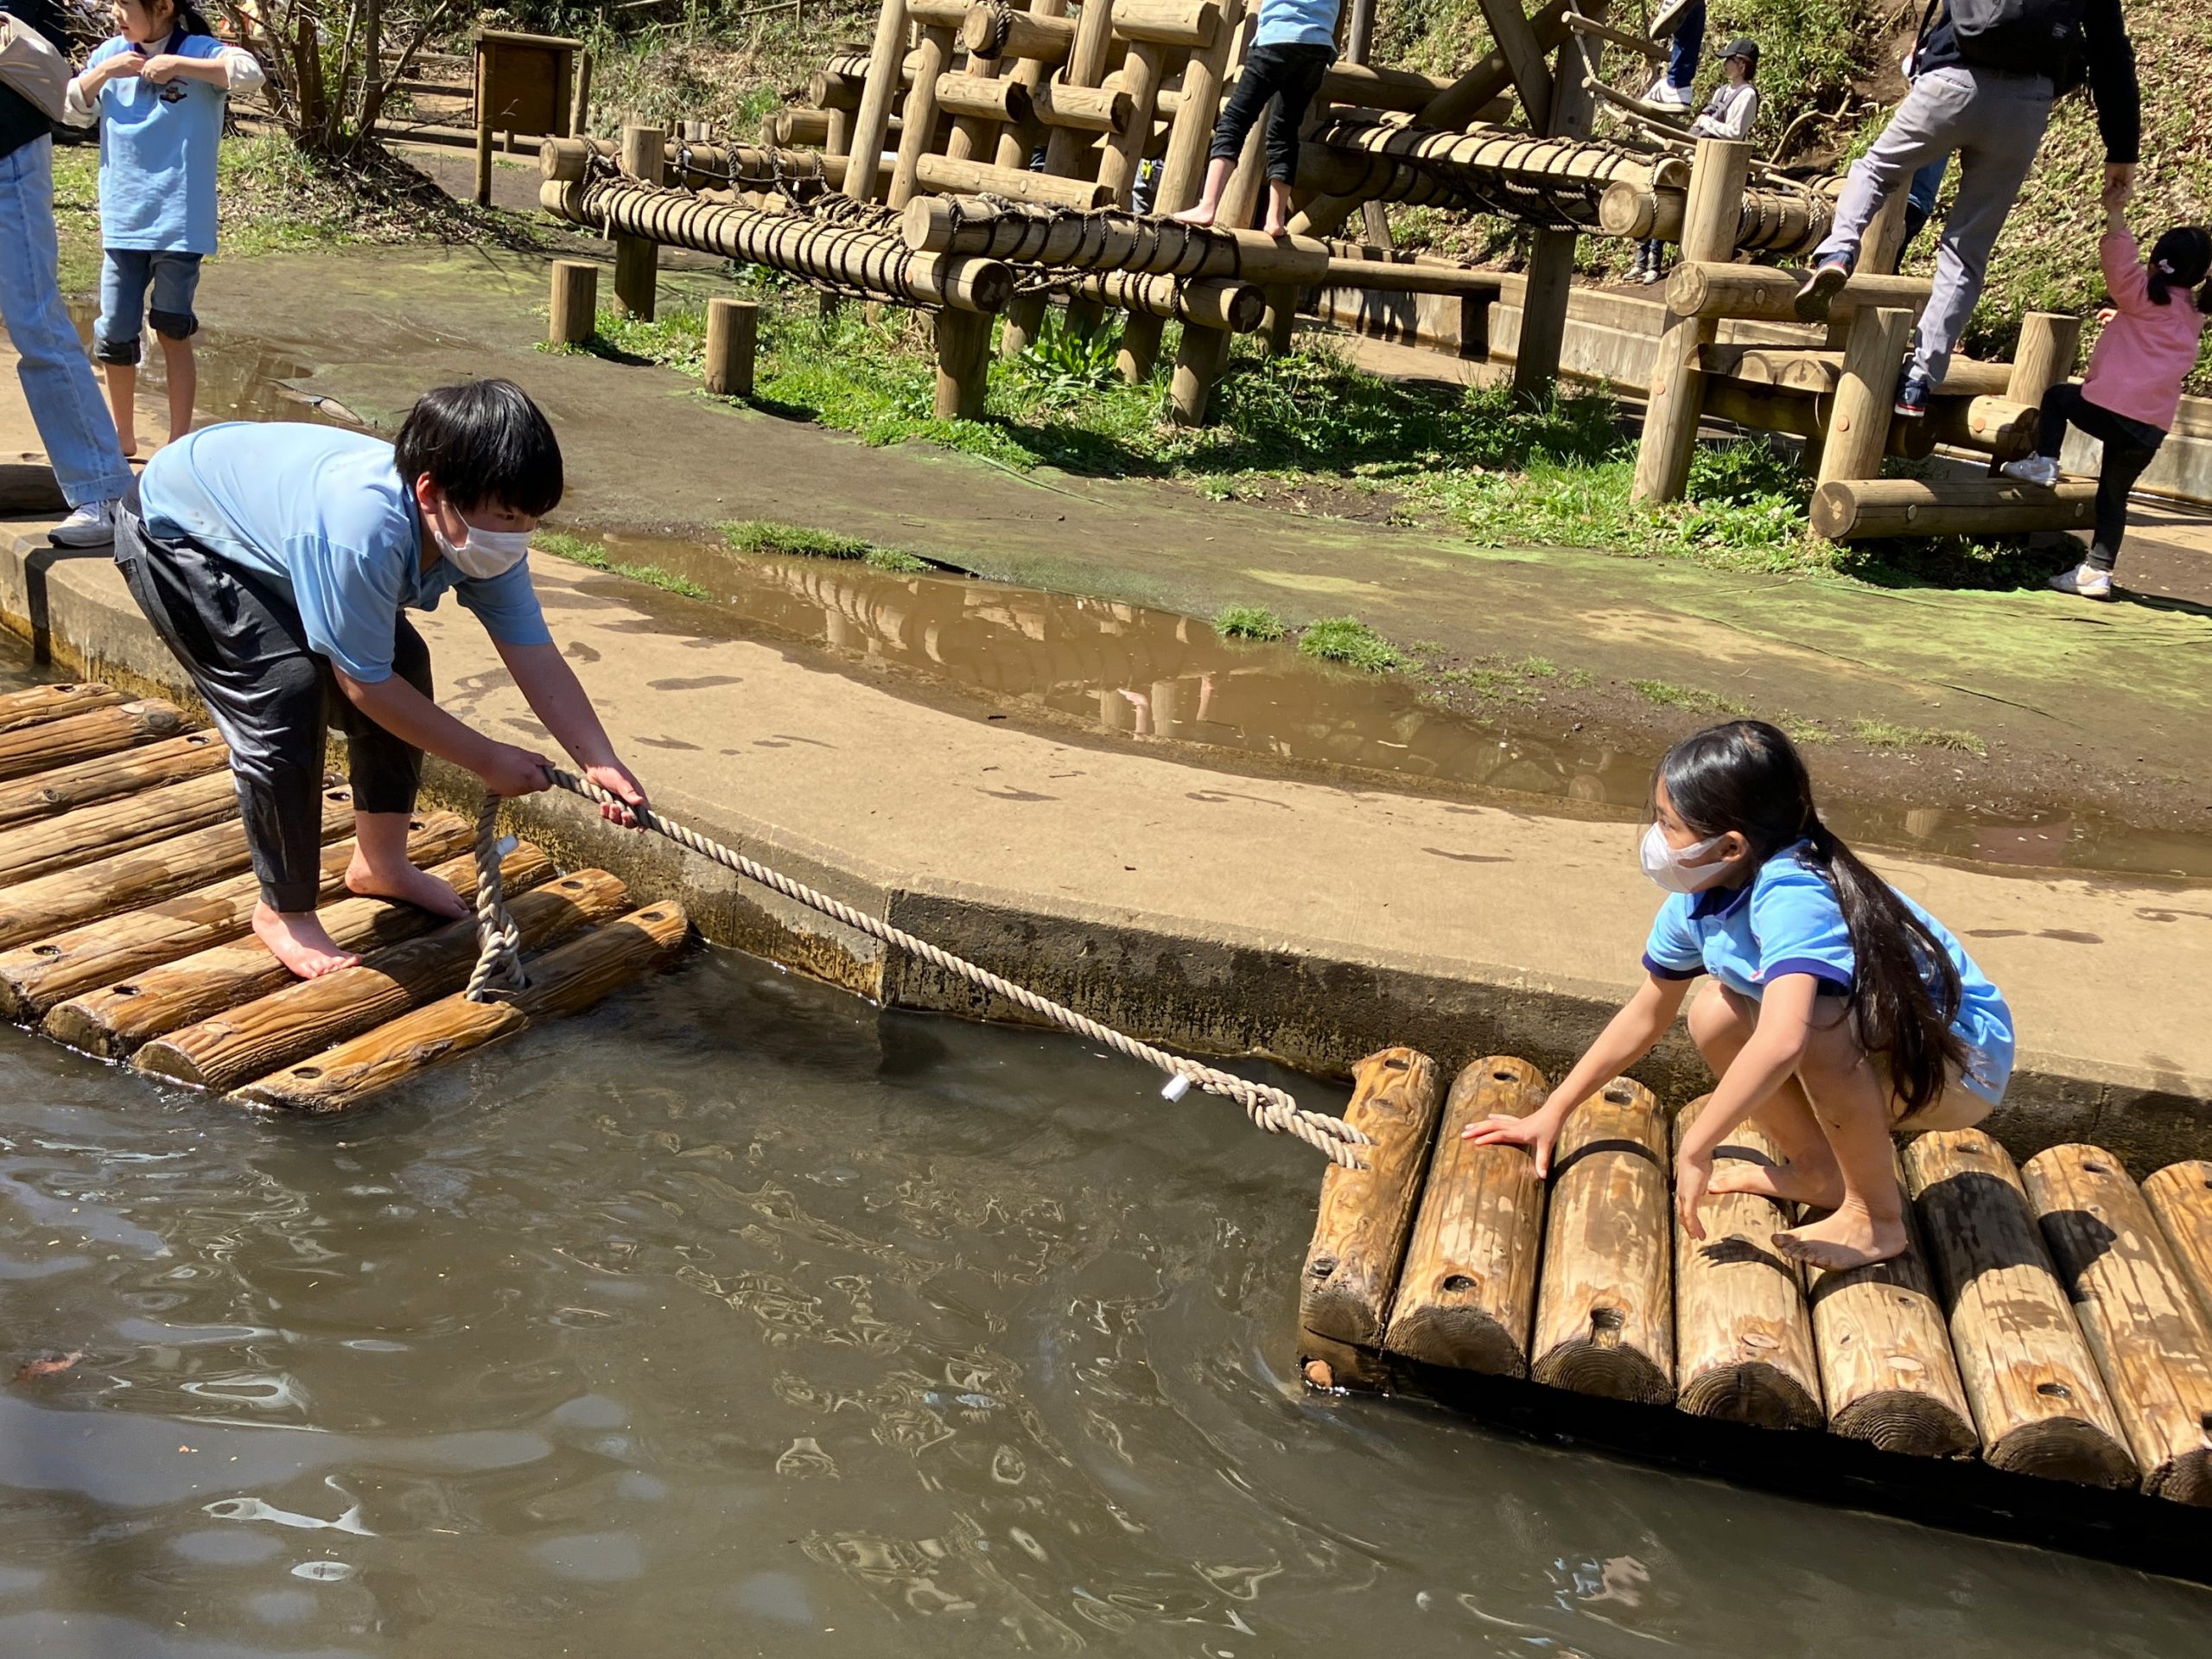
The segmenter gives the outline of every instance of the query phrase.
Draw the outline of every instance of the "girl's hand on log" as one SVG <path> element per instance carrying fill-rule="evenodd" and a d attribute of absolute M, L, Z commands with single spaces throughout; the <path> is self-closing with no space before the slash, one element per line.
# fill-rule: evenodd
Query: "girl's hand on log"
<path fill-rule="evenodd" d="M 1517 1145 L 1530 1148 L 1537 1177 L 1541 1180 L 1548 1176 L 1554 1147 L 1559 1131 L 1559 1123 L 1547 1113 L 1541 1111 L 1522 1117 L 1495 1114 L 1463 1129 L 1462 1138 L 1483 1145 Z"/>
<path fill-rule="evenodd" d="M 1698 1156 L 1685 1154 L 1678 1158 L 1675 1173 L 1676 1209 L 1681 1227 L 1691 1239 L 1702 1242 L 1707 1236 L 1698 1212 L 1706 1197 L 1713 1164 L 1710 1154 Z"/>
<path fill-rule="evenodd" d="M 512 797 L 545 791 L 551 785 L 547 769 L 550 764 L 545 756 L 515 745 L 498 744 L 480 773 L 490 792 L 501 797 Z"/>
<path fill-rule="evenodd" d="M 645 807 L 649 803 L 645 793 L 627 768 L 618 761 L 587 767 L 584 775 L 592 782 L 626 802 L 631 807 Z M 602 817 L 622 827 L 642 830 L 642 826 L 634 814 L 623 806 L 602 804 L 600 809 Z"/>

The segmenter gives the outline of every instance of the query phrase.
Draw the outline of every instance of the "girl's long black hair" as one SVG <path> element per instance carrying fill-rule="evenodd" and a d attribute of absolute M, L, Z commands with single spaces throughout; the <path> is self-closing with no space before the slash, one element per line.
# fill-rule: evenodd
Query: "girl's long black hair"
<path fill-rule="evenodd" d="M 2212 232 L 2201 226 L 2185 226 L 2168 230 L 2154 245 L 2149 259 L 2148 296 L 2154 304 L 2167 305 L 2171 289 L 2202 289 L 2191 297 L 2198 310 L 2212 314 L 2212 284 L 2206 283 L 2207 275 L 2212 275 Z"/>
<path fill-rule="evenodd" d="M 1783 732 L 1763 721 L 1739 720 L 1709 728 L 1676 743 L 1660 761 L 1655 777 L 1681 822 L 1704 838 L 1739 831 L 1759 863 L 1801 839 L 1809 843 L 1802 856 L 1834 887 L 1855 957 L 1855 981 L 1849 1001 L 1855 1034 L 1866 1052 L 1887 1054 L 1894 1087 L 1909 1111 L 1927 1105 L 1944 1090 L 1948 1066 L 1964 1066 L 1965 1047 L 1952 1029 L 1963 995 L 1958 970 L 1932 931 L 1821 822 L 1814 801 L 1807 768 Z"/>

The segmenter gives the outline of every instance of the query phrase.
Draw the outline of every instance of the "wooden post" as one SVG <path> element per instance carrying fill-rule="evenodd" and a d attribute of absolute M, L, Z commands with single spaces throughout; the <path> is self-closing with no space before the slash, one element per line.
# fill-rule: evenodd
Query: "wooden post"
<path fill-rule="evenodd" d="M 1344 1344 L 1371 1349 L 1381 1344 L 1421 1189 L 1438 1115 L 1441 1087 L 1434 1061 L 1417 1051 L 1399 1046 L 1369 1056 L 1354 1067 L 1356 1087 L 1345 1119 L 1375 1142 L 1363 1150 L 1364 1170 L 1332 1166 L 1324 1179 L 1318 1217 L 1300 1281 L 1300 1328 Z"/>
<path fill-rule="evenodd" d="M 1655 353 L 1631 495 L 1637 502 L 1654 503 L 1678 500 L 1685 490 L 1702 412 L 1701 374 L 1698 365 L 1700 349 L 1714 339 L 1716 324 L 1676 312 L 1670 302 Z M 1748 175 L 1751 146 L 1741 143 L 1710 139 L 1699 142 L 1686 203 L 1682 250 L 1684 259 L 1724 262 L 1732 258 L 1740 197 Z"/>
<path fill-rule="evenodd" d="M 1010 124 L 1001 128 L 997 142 L 996 165 L 1009 169 L 1027 168 L 1036 138 L 1036 130 L 1032 126 Z M 1014 67 L 1012 78 L 1033 96 L 1052 76 L 1055 65 L 1039 59 L 1024 57 Z M 1027 13 L 1015 12 L 1014 16 L 1036 19 L 1056 20 L 1064 17 L 1068 0 L 1033 0 Z"/>
<path fill-rule="evenodd" d="M 1527 1376 L 1545 1202 L 1544 1187 L 1527 1148 L 1501 1145 L 1479 1146 L 1461 1138 L 1463 1129 L 1491 1116 L 1524 1116 L 1541 1102 L 1545 1085 L 1541 1073 L 1518 1058 L 1498 1056 L 1475 1059 L 1456 1078 L 1446 1103 L 1383 1344 L 1388 1351 L 1440 1366 L 1516 1377 Z"/>
<path fill-rule="evenodd" d="M 649 238 L 618 233 L 612 238 L 614 251 L 614 289 L 617 306 L 630 315 L 650 322 L 656 313 L 658 245 Z M 626 125 L 622 131 L 620 166 L 625 174 L 644 184 L 658 185 L 664 177 L 665 135 L 658 127 Z"/>
<path fill-rule="evenodd" d="M 96 803 L 226 769 L 229 757 L 226 744 L 213 732 L 194 732 L 111 756 L 100 756 L 0 785 L 0 829 L 54 817 Z"/>
<path fill-rule="evenodd" d="M 1481 9 L 1508 70 L 1531 131 L 1548 131 L 1552 122 L 1554 77 L 1546 63 L 1543 47 L 1540 44 L 1531 18 L 1522 10 L 1521 0 L 1480 0 Z M 1585 7 L 1586 15 L 1603 16 L 1605 0 Z M 1557 86 L 1580 85 L 1580 75 L 1560 75 Z"/>
<path fill-rule="evenodd" d="M 590 96 L 593 70 L 593 53 L 588 48 L 577 51 L 572 99 L 569 108 L 567 137 L 579 137 L 588 135 Z"/>
<path fill-rule="evenodd" d="M 489 100 L 489 54 L 485 41 L 477 41 L 474 62 L 474 96 L 476 130 L 474 201 L 480 207 L 489 207 L 491 201 L 494 142 L 493 117 Z"/>
<path fill-rule="evenodd" d="M 1226 364 L 1233 337 L 1228 330 L 1185 323 L 1171 384 L 1170 418 L 1177 424 L 1193 426 L 1205 424 L 1212 391 Z"/>
<path fill-rule="evenodd" d="M 551 267 L 548 342 L 556 346 L 580 346 L 588 343 L 596 333 L 597 264 L 588 261 L 556 260 Z"/>
<path fill-rule="evenodd" d="M 92 709 L 47 721 L 25 721 L 11 730 L 0 731 L 0 781 L 45 772 L 81 760 L 127 749 L 156 738 L 168 738 L 192 729 L 197 724 L 169 702 L 152 699 Z"/>
<path fill-rule="evenodd" d="M 945 306 L 936 314 L 937 378 L 934 412 L 938 419 L 981 420 L 985 414 L 992 315 Z"/>
<path fill-rule="evenodd" d="M 1859 276 L 1894 276 L 1904 249 L 1904 217 L 1909 203 L 1909 191 L 1901 185 L 1879 206 L 1863 238 L 1853 275 Z M 1831 349 L 1846 349 L 1849 337 L 1849 323 L 1840 316 L 1828 324 L 1827 344 Z"/>
<path fill-rule="evenodd" d="M 1850 324 L 1842 370 L 1833 399 L 1832 410 L 1821 450 L 1815 485 L 1837 480 L 1870 479 L 1878 475 L 1886 448 L 1899 370 L 1913 326 L 1914 312 L 1902 308 L 1868 308 L 1856 311 Z"/>
<path fill-rule="evenodd" d="M 1554 395 L 1571 292 L 1577 237 L 1574 232 L 1541 229 L 1533 232 L 1524 287 L 1513 382 L 1516 397 L 1523 402 L 1538 402 Z M 1548 122 L 1540 129 L 1554 138 L 1587 138 L 1592 124 L 1592 99 L 1583 83 L 1581 47 L 1571 37 L 1558 46 Z M 1582 0 L 1581 15 L 1602 24 L 1609 8 L 1609 0 Z M 1587 48 L 1593 63 L 1603 48 L 1602 40 L 1592 39 Z M 1508 5 L 1518 14 L 1519 0 L 1491 0 L 1491 3 Z M 1517 21 L 1533 46 L 1534 35 L 1524 17 Z"/>
<path fill-rule="evenodd" d="M 1649 1090 L 1626 1077 L 1615 1079 L 1573 1110 L 1555 1147 L 1550 1205 L 1533 1341 L 1531 1373 L 1535 1381 L 1576 1392 L 1649 1403 L 1668 1403 L 1675 1395 L 1670 1182 L 1666 1125 Z"/>
<path fill-rule="evenodd" d="M 938 123 L 938 82 L 950 63 L 954 31 L 950 28 L 932 24 L 921 29 L 913 81 L 903 106 L 900 139 L 887 202 L 893 209 L 902 208 L 914 194 L 921 156 L 931 149 Z"/>
<path fill-rule="evenodd" d="M 2031 311 L 2024 317 L 2005 395 L 2010 401 L 2037 409 L 2050 389 L 2070 378 L 2079 346 L 2082 321 L 2077 316 Z"/>
<path fill-rule="evenodd" d="M 753 396 L 757 339 L 757 302 L 716 296 L 709 302 L 704 385 L 709 394 L 749 399 Z"/>
<path fill-rule="evenodd" d="M 880 158 L 893 105 L 901 85 L 901 69 L 906 49 L 907 16 L 906 0 L 882 0 L 861 104 L 853 118 L 849 149 L 854 163 L 847 168 L 842 192 L 853 200 L 863 202 L 875 199 Z"/>

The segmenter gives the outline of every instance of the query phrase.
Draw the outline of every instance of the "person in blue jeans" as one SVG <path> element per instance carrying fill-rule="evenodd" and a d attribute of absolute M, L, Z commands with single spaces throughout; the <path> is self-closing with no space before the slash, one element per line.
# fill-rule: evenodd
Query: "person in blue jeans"
<path fill-rule="evenodd" d="M 1694 106 L 1694 86 L 1700 64 L 1707 20 L 1707 0 L 1664 0 L 1651 17 L 1648 33 L 1653 40 L 1670 42 L 1669 60 L 1644 94 L 1643 101 L 1658 109 L 1687 111 Z"/>
<path fill-rule="evenodd" d="M 191 430 L 197 371 L 190 339 L 199 327 L 193 308 L 203 257 L 216 250 L 216 163 L 227 95 L 262 85 L 264 72 L 249 54 L 218 41 L 189 0 L 115 0 L 118 35 L 98 48 L 69 88 L 67 118 L 77 124 L 101 124 L 100 194 L 104 257 L 94 355 L 104 365 L 112 418 L 125 454 L 136 451 L 136 389 L 149 288 L 152 321 L 164 353 L 171 442 Z"/>
<path fill-rule="evenodd" d="M 18 375 L 35 423 L 71 512 L 49 535 L 60 546 L 94 546 L 111 540 L 116 505 L 130 484 L 130 470 L 59 289 L 57 240 L 53 213 L 53 129 L 45 111 L 3 84 L 0 86 L 0 320 L 18 356 Z M 69 49 L 60 13 L 54 0 L 0 0 L 0 9 L 32 27 L 62 51 Z"/>
<path fill-rule="evenodd" d="M 1209 149 L 1209 165 L 1199 203 L 1173 216 L 1176 221 L 1200 227 L 1211 226 L 1248 135 L 1273 100 L 1274 108 L 1265 132 L 1268 188 L 1265 228 L 1270 237 L 1286 234 L 1305 115 L 1336 56 L 1335 35 L 1340 0 L 1262 0 L 1257 27 L 1231 93 L 1218 118 Z"/>

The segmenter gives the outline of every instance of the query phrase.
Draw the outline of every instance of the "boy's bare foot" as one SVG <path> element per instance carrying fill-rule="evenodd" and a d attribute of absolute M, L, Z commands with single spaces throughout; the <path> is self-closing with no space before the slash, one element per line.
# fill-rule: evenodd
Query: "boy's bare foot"
<path fill-rule="evenodd" d="M 1711 1194 L 1750 1193 L 1784 1202 L 1796 1202 L 1827 1211 L 1837 1207 L 1844 1198 L 1844 1187 L 1840 1172 L 1832 1166 L 1822 1171 L 1788 1163 L 1764 1166 L 1740 1158 L 1717 1162 L 1707 1190 Z"/>
<path fill-rule="evenodd" d="M 1171 221 L 1198 228 L 1207 228 L 1212 226 L 1216 214 L 1215 207 L 1202 203 L 1170 216 Z"/>
<path fill-rule="evenodd" d="M 289 970 L 302 979 L 310 979 L 359 964 L 359 956 L 340 950 L 314 912 L 280 913 L 264 902 L 257 905 L 251 925 L 255 935 Z"/>
<path fill-rule="evenodd" d="M 346 888 L 358 895 L 380 897 L 410 904 L 435 914 L 456 919 L 471 914 L 471 906 L 443 880 L 408 864 L 391 870 L 373 868 L 357 857 L 346 872 Z"/>
<path fill-rule="evenodd" d="M 1775 1248 L 1783 1255 L 1827 1271 L 1840 1272 L 1882 1262 L 1904 1253 L 1910 1237 L 1900 1217 L 1876 1217 L 1861 1204 L 1851 1201 L 1820 1222 L 1774 1235 Z"/>

